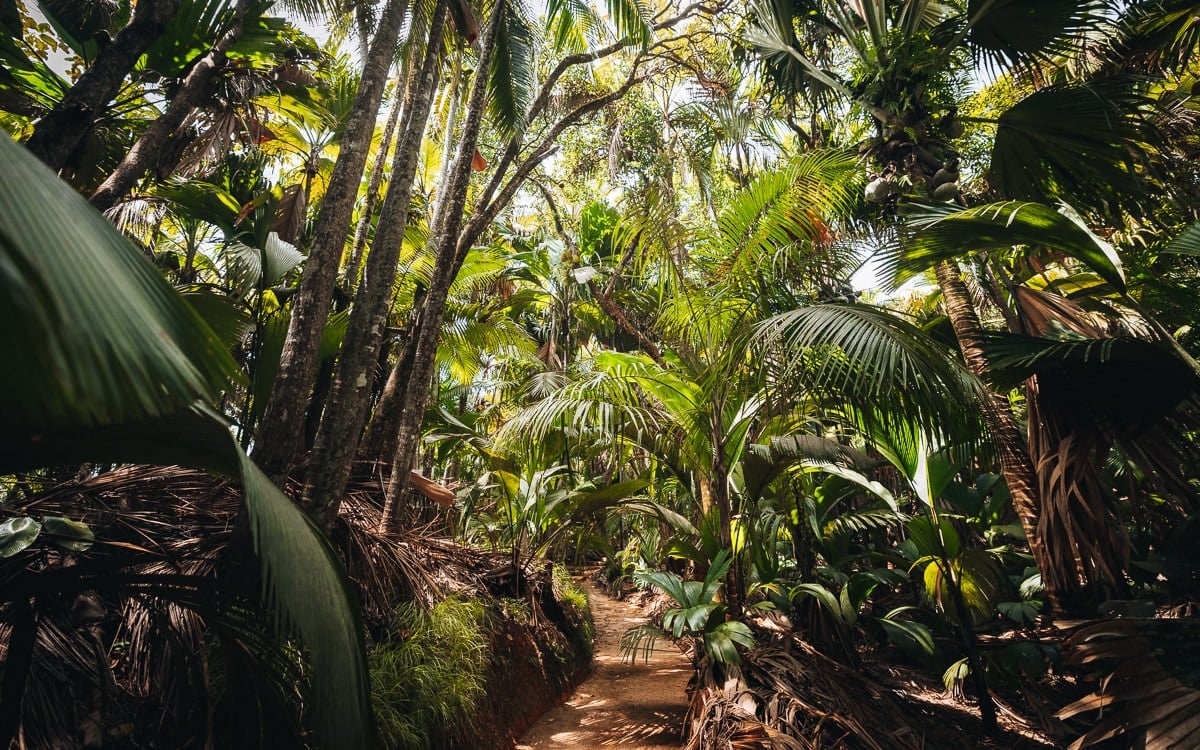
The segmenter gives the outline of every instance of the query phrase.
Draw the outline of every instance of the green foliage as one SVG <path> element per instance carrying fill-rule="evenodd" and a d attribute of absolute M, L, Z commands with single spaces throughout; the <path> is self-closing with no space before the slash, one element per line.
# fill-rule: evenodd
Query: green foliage
<path fill-rule="evenodd" d="M 731 564 L 728 550 L 722 550 L 713 561 L 703 581 L 684 581 L 674 574 L 662 572 L 644 572 L 634 575 L 640 584 L 654 586 L 672 598 L 679 606 L 669 609 L 664 615 L 661 629 L 653 625 L 645 625 L 629 630 L 622 637 L 621 650 L 634 659 L 640 650 L 648 657 L 656 640 L 664 631 L 676 640 L 686 637 L 696 637 L 701 641 L 703 652 L 712 662 L 720 664 L 739 664 L 741 659 L 736 647 L 751 648 L 754 644 L 753 635 L 744 623 L 734 620 L 725 620 L 729 608 L 714 599 Z"/>
<path fill-rule="evenodd" d="M 482 602 L 451 597 L 441 602 L 428 612 L 413 604 L 403 604 L 397 609 L 392 634 L 373 648 L 369 656 L 373 702 L 384 747 L 414 749 L 432 747 L 435 740 L 449 741 L 456 727 L 469 727 L 474 720 L 476 704 L 483 698 L 486 678 L 489 615 Z"/>
<path fill-rule="evenodd" d="M 5 136 L 0 141 L 0 309 L 9 323 L 0 334 L 0 345 L 23 362 L 22 368 L 6 368 L 0 379 L 5 419 L 0 435 L 0 473 L 85 461 L 136 462 L 190 465 L 241 478 L 249 537 L 261 567 L 263 599 L 281 635 L 295 637 L 306 653 L 311 692 L 306 707 L 316 741 L 331 746 L 366 747 L 372 726 L 358 612 L 334 552 L 305 514 L 263 475 L 233 441 L 224 420 L 206 405 L 237 377 L 236 366 L 221 342 L 140 253 L 74 192 Z M 87 541 L 85 532 L 63 519 L 42 530 L 81 545 Z"/>

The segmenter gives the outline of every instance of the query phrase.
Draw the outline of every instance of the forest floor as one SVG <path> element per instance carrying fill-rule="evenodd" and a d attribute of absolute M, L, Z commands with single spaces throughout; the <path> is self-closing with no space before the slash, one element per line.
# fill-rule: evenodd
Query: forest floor
<path fill-rule="evenodd" d="M 649 621 L 645 612 L 636 605 L 612 598 L 590 579 L 584 584 L 589 596 L 596 632 L 594 671 L 563 704 L 542 716 L 521 739 L 517 750 L 588 749 L 623 748 L 627 750 L 652 750 L 681 747 L 683 722 L 688 705 L 685 689 L 691 673 L 691 663 L 667 638 L 660 639 L 646 661 L 640 653 L 636 663 L 625 659 L 620 650 L 620 638 L 625 631 Z"/>

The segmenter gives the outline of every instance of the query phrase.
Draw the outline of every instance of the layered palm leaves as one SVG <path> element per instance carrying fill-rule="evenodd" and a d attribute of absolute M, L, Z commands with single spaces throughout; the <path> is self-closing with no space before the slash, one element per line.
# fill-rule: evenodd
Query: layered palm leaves
<path fill-rule="evenodd" d="M 244 492 L 244 518 L 263 579 L 262 598 L 282 636 L 294 638 L 307 657 L 314 735 L 323 745 L 369 746 L 372 729 L 366 693 L 365 663 L 357 614 L 334 553 L 310 521 L 255 468 L 234 443 L 224 423 L 208 406 L 237 374 L 225 347 L 127 242 L 67 187 L 6 138 L 0 144 L 4 154 L 3 241 L 0 245 L 4 283 L 5 347 L 22 357 L 23 367 L 6 369 L 3 381 L 5 402 L 0 467 L 6 473 L 74 461 L 186 463 L 240 477 Z M 37 620 L 21 614 L 34 598 L 9 603 L 6 612 L 20 638 L 32 639 Z M 5 677 L 6 697 L 19 703 L 23 683 L 11 650 Z M 29 596 L 54 593 L 33 589 Z"/>
<path fill-rule="evenodd" d="M 517 415 L 502 429 L 501 440 L 532 441 L 567 424 L 587 425 L 612 439 L 632 444 L 659 457 L 692 491 L 698 505 L 717 514 L 722 545 L 731 550 L 731 523 L 741 510 L 730 481 L 752 445 L 780 436 L 812 430 L 814 416 L 836 421 L 842 407 L 853 402 L 874 419 L 916 419 L 936 433 L 963 423 L 961 404 L 972 402 L 975 386 L 951 361 L 946 351 L 927 340 L 912 326 L 874 307 L 846 303 L 813 304 L 771 316 L 771 300 L 816 300 L 820 288 L 801 289 L 804 269 L 836 274 L 836 256 L 826 241 L 833 218 L 845 197 L 844 160 L 818 153 L 777 174 L 769 174 L 735 197 L 714 228 L 696 230 L 694 252 L 712 261 L 715 280 L 698 287 L 685 277 L 670 300 L 654 316 L 654 328 L 665 349 L 660 359 L 643 353 L 596 352 L 576 365 L 574 377 Z M 762 266 L 790 266 L 796 286 L 789 294 L 757 296 Z M 728 586 L 736 603 L 743 591 L 736 560 Z"/>

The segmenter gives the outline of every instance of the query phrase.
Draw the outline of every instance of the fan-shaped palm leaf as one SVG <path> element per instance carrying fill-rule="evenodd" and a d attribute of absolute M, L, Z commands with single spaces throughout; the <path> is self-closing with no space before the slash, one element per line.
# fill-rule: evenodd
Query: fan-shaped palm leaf
<path fill-rule="evenodd" d="M 1153 147 L 1156 135 L 1141 113 L 1150 100 L 1132 90 L 1128 82 L 1117 81 L 1100 84 L 1046 88 L 1035 92 L 1004 112 L 998 119 L 990 167 L 990 183 L 1005 198 L 1044 200 L 1056 198 L 1100 206 L 1126 205 L 1140 194 L 1133 155 Z"/>
<path fill-rule="evenodd" d="M 1098 0 L 968 0 L 967 11 L 969 27 L 968 40 L 974 50 L 1000 64 L 1019 65 L 1046 60 L 1056 55 L 1067 52 L 1077 45 L 1082 34 L 1098 27 L 1102 21 L 1101 13 L 1105 8 L 1105 3 Z"/>

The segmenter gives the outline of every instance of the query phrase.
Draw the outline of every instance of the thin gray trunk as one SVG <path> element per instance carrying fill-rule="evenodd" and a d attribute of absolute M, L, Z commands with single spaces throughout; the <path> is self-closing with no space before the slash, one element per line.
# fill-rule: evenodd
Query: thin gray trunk
<path fill-rule="evenodd" d="M 440 217 L 444 202 L 446 182 L 452 169 L 451 159 L 454 143 L 454 132 L 458 114 L 460 95 L 460 84 L 461 66 L 456 56 L 453 69 L 453 75 L 450 85 L 450 93 L 451 97 L 446 118 L 441 161 L 442 169 L 437 182 L 433 215 Z"/>
<path fill-rule="evenodd" d="M 450 288 L 459 267 L 459 233 L 462 225 L 474 154 L 486 101 L 489 72 L 501 19 L 505 13 L 504 0 L 497 0 L 483 38 L 453 171 L 447 183 L 445 199 L 434 242 L 436 264 L 419 318 L 420 323 L 410 334 L 413 339 L 414 355 L 400 403 L 403 409 L 396 433 L 396 447 L 382 521 L 383 531 L 395 531 L 398 524 L 400 501 L 408 485 L 409 474 L 414 465 L 425 408 L 428 402 L 429 386 L 433 375 L 440 329 Z"/>
<path fill-rule="evenodd" d="M 446 0 L 440 0 L 435 9 L 429 32 L 424 60 L 403 119 L 402 136 L 392 165 L 391 178 L 382 209 L 382 221 L 368 256 L 363 280 L 353 305 L 330 398 L 314 446 L 304 488 L 303 501 L 318 524 L 327 529 L 337 514 L 367 416 L 373 369 L 386 325 L 387 311 L 408 216 L 421 143 L 438 82 L 443 52 L 442 36 L 446 20 Z"/>
<path fill-rule="evenodd" d="M 363 203 L 352 246 L 351 254 L 343 275 L 344 281 L 348 289 L 355 290 L 359 282 L 359 271 L 370 227 L 380 195 L 380 191 L 387 164 L 387 157 L 393 141 L 397 124 L 403 108 L 404 97 L 402 91 L 397 91 L 395 101 L 391 107 L 372 170 L 367 192 Z"/>
<path fill-rule="evenodd" d="M 408 0 L 388 0 L 380 19 L 367 64 L 363 71 L 355 101 L 340 142 L 340 149 L 313 231 L 314 238 L 297 292 L 278 370 L 255 442 L 254 459 L 275 480 L 285 477 L 301 442 L 303 424 L 318 365 L 319 346 L 328 317 L 336 279 L 382 98 L 400 30 L 408 7 Z"/>
<path fill-rule="evenodd" d="M 36 123 L 33 133 L 25 145 L 40 160 L 56 172 L 64 167 L 97 118 L 115 97 L 141 56 L 166 30 L 167 25 L 179 10 L 182 0 L 142 0 L 137 5 L 131 20 L 98 55 L 94 63 L 80 77 L 59 103 Z"/>
<path fill-rule="evenodd" d="M 161 116 L 152 121 L 117 167 L 89 198 L 90 203 L 102 212 L 121 200 L 157 158 L 170 137 L 174 134 L 207 94 L 211 81 L 227 60 L 227 52 L 242 36 L 249 0 L 238 0 L 231 25 L 211 49 L 196 62 Z"/>

